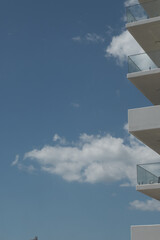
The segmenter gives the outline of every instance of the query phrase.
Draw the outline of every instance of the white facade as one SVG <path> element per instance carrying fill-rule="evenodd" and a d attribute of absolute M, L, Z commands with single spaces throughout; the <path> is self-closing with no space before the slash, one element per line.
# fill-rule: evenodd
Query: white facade
<path fill-rule="evenodd" d="M 150 100 L 153 106 L 144 108 L 130 109 L 128 113 L 129 132 L 157 153 L 160 154 L 160 29 L 160 0 L 139 0 L 139 4 L 133 5 L 126 8 L 126 16 L 127 22 L 126 27 L 135 39 L 140 45 L 144 51 L 143 53 L 133 55 L 128 57 L 128 71 L 127 78 L 140 90 L 142 94 Z M 137 183 L 136 190 L 148 196 L 157 200 L 160 200 L 160 161 L 159 163 L 141 164 L 137 165 Z M 160 236 L 160 225 L 151 225 L 147 226 L 131 226 L 131 240 L 159 240 Z"/>

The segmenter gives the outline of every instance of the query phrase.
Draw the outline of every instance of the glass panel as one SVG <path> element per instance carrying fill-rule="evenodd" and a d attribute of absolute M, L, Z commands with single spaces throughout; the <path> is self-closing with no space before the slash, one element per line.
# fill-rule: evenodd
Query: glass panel
<path fill-rule="evenodd" d="M 128 59 L 128 71 L 129 73 L 142 71 L 146 71 L 154 69 L 160 67 L 160 51 L 156 51 L 148 53 L 143 53 L 129 56 Z"/>
<path fill-rule="evenodd" d="M 128 57 L 128 72 L 130 73 L 134 72 L 138 72 L 142 70 L 136 65 L 136 63 L 132 59 L 132 57 Z"/>
<path fill-rule="evenodd" d="M 127 23 L 134 22 L 142 19 L 146 19 L 149 18 L 147 14 L 143 8 L 140 4 L 138 4 L 136 5 L 127 7 L 126 10 L 126 17 Z"/>
<path fill-rule="evenodd" d="M 160 163 L 154 163 L 150 164 L 145 164 L 137 165 L 137 182 L 139 185 L 146 184 L 160 183 Z"/>
<path fill-rule="evenodd" d="M 153 0 L 155 1 L 150 1 L 139 4 L 134 5 L 126 7 L 126 19 L 127 23 L 134 22 L 139 20 L 151 18 L 155 17 L 160 16 L 160 0 Z"/>

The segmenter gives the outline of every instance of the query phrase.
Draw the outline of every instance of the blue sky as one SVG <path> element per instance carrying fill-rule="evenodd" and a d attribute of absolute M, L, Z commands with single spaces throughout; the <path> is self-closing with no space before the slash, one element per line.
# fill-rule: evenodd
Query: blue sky
<path fill-rule="evenodd" d="M 93 1 L 36 0 L 22 1 L 2 0 L 0 6 L 1 51 L 0 78 L 0 104 L 1 114 L 0 135 L 1 147 L 0 156 L 1 160 L 0 177 L 0 238 L 6 240 L 32 239 L 36 234 L 40 240 L 45 239 L 69 240 L 124 239 L 130 239 L 130 225 L 137 224 L 156 224 L 160 222 L 159 212 L 160 208 L 159 203 L 150 199 L 135 191 L 136 175 L 136 163 L 157 161 L 159 156 L 127 134 L 127 109 L 152 105 L 126 78 L 127 70 L 126 56 L 141 51 L 140 47 L 126 31 L 124 22 L 125 6 L 136 1 Z"/>

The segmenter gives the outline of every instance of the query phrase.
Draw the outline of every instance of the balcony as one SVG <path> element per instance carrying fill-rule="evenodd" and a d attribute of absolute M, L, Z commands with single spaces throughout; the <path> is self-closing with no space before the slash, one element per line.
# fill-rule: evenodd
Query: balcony
<path fill-rule="evenodd" d="M 156 50 L 158 51 L 152 51 L 147 53 L 143 53 L 132 55 L 128 57 L 128 73 L 138 72 L 143 71 L 149 71 L 160 67 L 160 50 Z"/>
<path fill-rule="evenodd" d="M 137 165 L 137 180 L 138 186 L 137 184 L 136 190 L 145 194 L 155 199 L 160 200 L 160 163 L 151 163 L 149 164 L 141 164 Z"/>
<path fill-rule="evenodd" d="M 149 1 L 139 0 L 140 4 L 135 5 L 127 7 L 126 10 L 126 18 L 127 22 L 126 27 L 131 34 L 144 50 L 146 52 L 157 50 L 160 48 L 160 30 L 159 32 L 160 26 L 160 0 L 155 0 Z"/>
<path fill-rule="evenodd" d="M 128 59 L 128 72 L 127 77 L 143 94 L 145 96 L 155 105 L 160 105 L 160 50 L 158 51 L 154 51 L 147 53 L 143 53 L 129 56 Z"/>
<path fill-rule="evenodd" d="M 159 105 L 155 106 L 132 109 L 128 110 L 128 118 L 129 128 L 129 132 L 149 147 L 159 154 L 160 154 L 160 106 Z"/>
<path fill-rule="evenodd" d="M 137 181 L 138 185 L 149 184 L 160 183 L 160 164 L 158 161 L 158 163 L 142 164 L 137 165 Z"/>
<path fill-rule="evenodd" d="M 160 235 L 160 225 L 158 224 L 156 225 L 143 225 L 131 226 L 131 240 L 143 240 L 141 239 L 150 240 L 158 240 Z"/>
<path fill-rule="evenodd" d="M 153 18 L 159 16 L 160 16 L 160 0 L 147 1 L 141 0 L 140 3 L 135 5 L 129 6 L 126 7 L 126 19 L 127 23 L 135 22 L 138 21 L 146 19 Z"/>

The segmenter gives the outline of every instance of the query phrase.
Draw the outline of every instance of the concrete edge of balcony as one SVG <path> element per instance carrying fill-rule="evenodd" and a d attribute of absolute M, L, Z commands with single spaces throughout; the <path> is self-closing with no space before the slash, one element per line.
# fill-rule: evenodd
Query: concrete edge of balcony
<path fill-rule="evenodd" d="M 160 183 L 153 183 L 155 184 L 150 184 L 136 185 L 136 190 L 154 199 L 159 200 L 160 200 Z"/>
<path fill-rule="evenodd" d="M 141 108 L 129 109 L 128 112 L 128 116 L 129 132 L 146 145 L 159 154 L 160 154 L 160 109 L 160 105 L 155 105 L 157 106 L 150 106 Z"/>
<path fill-rule="evenodd" d="M 127 77 L 128 79 L 135 78 L 143 76 L 146 76 L 155 74 L 160 73 L 160 68 L 154 68 L 156 69 L 147 70 L 136 72 L 131 73 L 127 73 Z"/>
<path fill-rule="evenodd" d="M 132 27 L 145 24 L 149 23 L 153 23 L 159 21 L 160 21 L 160 16 L 155 17 L 146 19 L 145 19 L 134 21 L 135 22 L 126 23 L 126 25 L 125 25 L 127 29 L 131 27 Z"/>
<path fill-rule="evenodd" d="M 138 228 L 145 227 L 149 227 L 156 226 L 160 226 L 160 224 L 149 224 L 145 225 L 131 225 L 131 228 L 137 227 L 135 228 L 140 227 Z"/>
<path fill-rule="evenodd" d="M 137 191 L 143 190 L 156 189 L 160 189 L 160 183 L 154 183 L 152 184 L 146 184 L 138 185 L 137 183 L 136 188 Z"/>

